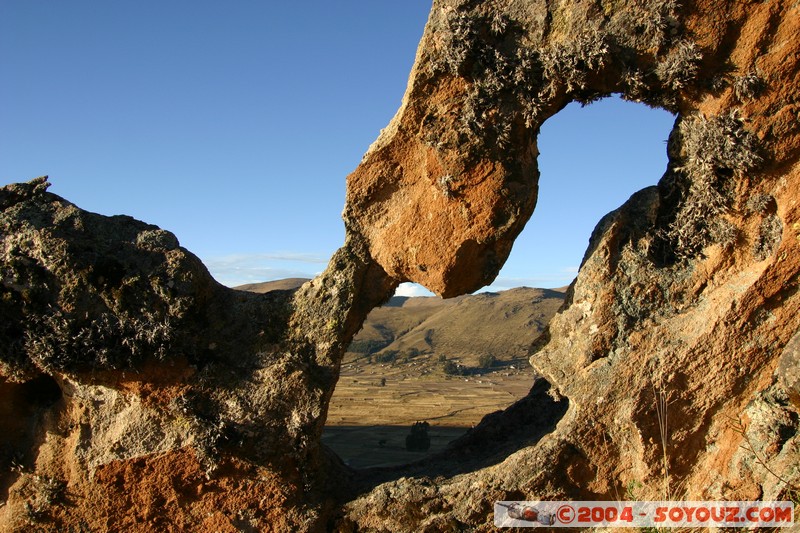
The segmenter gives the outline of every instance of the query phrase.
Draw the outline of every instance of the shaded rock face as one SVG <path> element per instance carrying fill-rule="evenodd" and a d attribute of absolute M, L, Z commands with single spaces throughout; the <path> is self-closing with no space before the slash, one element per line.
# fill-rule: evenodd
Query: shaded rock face
<path fill-rule="evenodd" d="M 800 8 L 791 2 L 560 2 L 439 0 L 434 3 L 402 107 L 347 180 L 346 241 L 322 275 L 295 291 L 248 294 L 222 287 L 170 233 L 129 218 L 94 216 L 47 192 L 44 179 L 0 189 L 0 400 L 0 499 L 0 523 L 5 530 L 277 530 L 405 531 L 490 530 L 494 500 L 562 498 L 781 499 L 799 486 L 797 354 L 800 217 L 798 210 Z M 669 165 L 658 186 L 645 189 L 598 223 L 564 307 L 531 351 L 531 363 L 544 378 L 523 402 L 491 416 L 445 455 L 404 469 L 352 473 L 320 445 L 320 435 L 344 350 L 371 308 L 386 300 L 401 281 L 418 281 L 445 297 L 475 290 L 495 277 L 537 201 L 536 136 L 542 123 L 571 101 L 588 102 L 613 92 L 678 115 L 668 145 Z"/>

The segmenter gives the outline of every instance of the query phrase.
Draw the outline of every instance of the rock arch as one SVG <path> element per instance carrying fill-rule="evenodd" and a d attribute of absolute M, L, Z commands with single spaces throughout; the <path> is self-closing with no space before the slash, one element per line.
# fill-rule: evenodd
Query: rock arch
<path fill-rule="evenodd" d="M 606 499 L 634 479 L 642 487 L 638 497 L 657 497 L 664 487 L 697 499 L 779 497 L 788 489 L 739 449 L 743 434 L 764 445 L 762 460 L 789 479 L 797 448 L 797 385 L 790 372 L 774 373 L 797 358 L 789 341 L 799 327 L 797 209 L 799 8 L 785 1 L 744 4 L 736 2 L 559 2 L 436 0 L 433 6 L 402 107 L 347 180 L 346 241 L 324 273 L 295 292 L 247 295 L 216 285 L 200 262 L 166 232 L 131 219 L 90 214 L 47 192 L 44 179 L 0 190 L 3 280 L 0 302 L 0 398 L 18 383 L 49 374 L 63 393 L 54 404 L 35 408 L 35 446 L 20 450 L 9 442 L 0 461 L 25 463 L 3 475 L 0 490 L 9 494 L 0 521 L 8 530 L 24 530 L 30 522 L 97 529 L 120 523 L 143 530 L 155 526 L 213 530 L 245 519 L 278 530 L 364 529 L 414 531 L 489 524 L 494 500 L 565 497 Z M 669 142 L 670 166 L 658 186 L 642 190 L 599 222 L 565 307 L 530 359 L 551 385 L 537 384 L 528 399 L 475 429 L 487 440 L 506 422 L 549 404 L 555 416 L 539 422 L 548 432 L 520 436 L 514 452 L 466 471 L 439 466 L 358 478 L 320 448 L 319 438 L 343 351 L 371 308 L 388 298 L 400 281 L 414 280 L 447 297 L 476 289 L 493 280 L 536 203 L 536 134 L 541 123 L 571 101 L 587 101 L 612 93 L 673 111 L 680 116 Z M 675 412 L 664 465 L 654 398 L 661 396 Z M 466 454 L 476 442 L 466 438 L 459 451 Z M 42 479 L 64 482 L 55 493 Z"/>

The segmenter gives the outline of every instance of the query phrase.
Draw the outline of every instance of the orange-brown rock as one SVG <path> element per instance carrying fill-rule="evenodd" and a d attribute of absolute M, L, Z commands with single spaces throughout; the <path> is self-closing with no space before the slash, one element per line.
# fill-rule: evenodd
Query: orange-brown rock
<path fill-rule="evenodd" d="M 796 499 L 800 482 L 797 339 L 800 328 L 800 115 L 800 7 L 794 2 L 672 1 L 562 2 L 435 0 L 401 109 L 347 181 L 346 241 L 322 275 L 296 290 L 247 295 L 219 286 L 171 234 L 131 219 L 92 215 L 47 192 L 43 180 L 0 189 L 0 317 L 0 428 L 6 436 L 0 447 L 0 528 L 7 530 L 125 530 L 426 531 L 491 530 L 494 500 L 555 499 Z M 542 123 L 571 101 L 587 102 L 614 93 L 678 115 L 668 145 L 669 165 L 658 186 L 644 189 L 599 222 L 563 308 L 531 351 L 531 363 L 543 377 L 523 401 L 487 419 L 442 455 L 416 465 L 365 472 L 350 471 L 320 445 L 320 436 L 343 351 L 371 308 L 387 299 L 401 280 L 419 281 L 445 297 L 471 291 L 493 280 L 536 202 L 536 136 Z"/>

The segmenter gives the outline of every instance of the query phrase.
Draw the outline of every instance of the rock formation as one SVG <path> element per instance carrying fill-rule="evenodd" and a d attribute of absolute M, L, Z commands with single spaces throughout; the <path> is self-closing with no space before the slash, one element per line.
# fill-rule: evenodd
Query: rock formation
<path fill-rule="evenodd" d="M 322 275 L 297 290 L 250 294 L 221 287 L 171 233 L 129 218 L 93 215 L 48 192 L 43 179 L 0 189 L 0 411 L 0 501 L 0 528 L 10 531 L 184 531 L 422 531 L 491 530 L 493 501 L 523 499 L 763 499 L 797 498 L 800 395 L 798 376 L 800 241 L 800 103 L 800 6 L 795 2 L 670 1 L 572 2 L 435 0 L 401 108 L 347 181 L 346 241 Z M 401 281 L 417 281 L 445 297 L 472 291 L 493 280 L 536 204 L 536 136 L 542 123 L 572 101 L 587 103 L 613 93 L 678 115 L 668 145 L 669 165 L 658 185 L 638 192 L 598 223 L 566 303 L 531 353 L 531 363 L 544 377 L 519 404 L 492 415 L 440 457 L 401 469 L 351 472 L 319 444 L 342 353 L 371 308 L 386 300 Z"/>

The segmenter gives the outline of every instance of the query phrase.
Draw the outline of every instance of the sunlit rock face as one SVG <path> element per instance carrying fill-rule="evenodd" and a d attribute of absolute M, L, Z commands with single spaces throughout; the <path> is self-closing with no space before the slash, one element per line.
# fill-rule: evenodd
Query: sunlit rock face
<path fill-rule="evenodd" d="M 46 191 L 44 179 L 0 189 L 0 427 L 7 436 L 0 445 L 0 528 L 7 530 L 119 530 L 432 531 L 491 528 L 493 501 L 531 499 L 782 499 L 799 486 L 797 345 L 800 220 L 798 201 L 800 10 L 791 2 L 740 3 L 732 2 L 494 2 L 435 1 L 401 108 L 347 180 L 346 241 L 323 274 L 297 290 L 255 295 L 227 289 L 214 282 L 202 264 L 167 232 L 127 217 L 95 216 Z M 319 443 L 343 352 L 370 310 L 387 299 L 400 281 L 416 281 L 446 297 L 473 291 L 494 279 L 535 206 L 537 193 L 536 136 L 542 123 L 572 101 L 588 102 L 612 93 L 677 114 L 668 145 L 669 165 L 657 186 L 636 192 L 625 204 L 599 221 L 563 309 L 531 349 L 531 363 L 542 376 L 526 398 L 503 412 L 493 414 L 441 456 L 403 468 L 353 473 Z"/>

